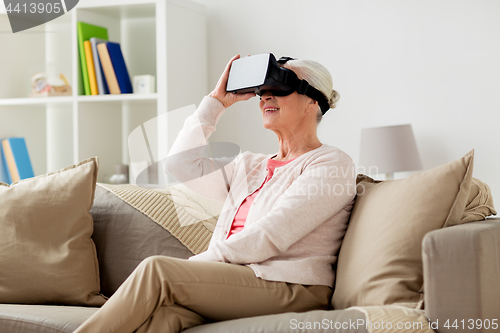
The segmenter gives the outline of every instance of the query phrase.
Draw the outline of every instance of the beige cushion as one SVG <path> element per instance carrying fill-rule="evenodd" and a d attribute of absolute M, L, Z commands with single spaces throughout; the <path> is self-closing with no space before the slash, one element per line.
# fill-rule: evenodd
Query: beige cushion
<path fill-rule="evenodd" d="M 415 304 L 421 300 L 423 281 L 421 246 L 424 235 L 429 231 L 456 224 L 460 222 L 470 190 L 473 165 L 473 150 L 461 158 L 448 164 L 400 180 L 377 182 L 368 177 L 362 177 L 357 186 L 358 195 L 352 213 L 348 228 L 339 253 L 336 284 L 332 302 L 335 309 L 346 308 L 350 306 L 383 305 L 397 303 Z"/>
<path fill-rule="evenodd" d="M 487 184 L 476 178 L 472 178 L 471 188 L 464 212 L 460 224 L 477 221 L 484 220 L 489 216 L 498 214 L 497 213 L 494 207 L 493 199 L 490 188 Z"/>
<path fill-rule="evenodd" d="M 84 305 L 102 305 L 105 299 L 99 293 L 99 279 L 98 266 L 94 243 L 91 238 L 93 230 L 93 221 L 89 211 L 93 203 L 98 167 L 98 159 L 92 158 L 57 172 L 20 181 L 11 185 L 0 184 L 0 303 L 55 304 Z"/>

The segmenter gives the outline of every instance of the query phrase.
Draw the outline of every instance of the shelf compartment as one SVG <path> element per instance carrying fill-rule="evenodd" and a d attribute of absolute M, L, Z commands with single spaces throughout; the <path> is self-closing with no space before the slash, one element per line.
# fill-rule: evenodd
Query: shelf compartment
<path fill-rule="evenodd" d="M 156 3 L 146 3 L 142 4 L 125 5 L 89 7 L 81 6 L 77 8 L 75 20 L 104 27 L 108 30 L 108 38 L 109 40 L 120 44 L 130 78 L 133 84 L 133 76 L 138 75 L 151 75 L 157 78 L 156 59 Z M 84 96 L 82 76 L 80 65 L 79 55 L 78 57 L 77 70 L 78 74 L 77 79 L 74 83 L 77 87 L 78 95 Z"/>
<path fill-rule="evenodd" d="M 45 106 L 32 106 L 28 108 L 19 106 L 0 106 L 0 138 L 15 137 L 21 137 L 25 138 L 30 158 L 35 175 L 39 175 L 47 173 L 47 144 L 46 112 Z"/>
<path fill-rule="evenodd" d="M 47 163 L 47 172 L 53 172 L 74 164 L 73 157 L 73 122 L 74 115 L 72 109 L 73 104 L 55 103 L 49 103 L 46 107 L 46 129 Z"/>
<path fill-rule="evenodd" d="M 78 105 L 77 119 L 78 128 L 74 134 L 77 144 L 75 147 L 76 153 L 74 158 L 79 161 L 95 156 L 99 157 L 99 165 L 98 182 L 113 174 L 114 165 L 122 163 L 122 106 L 117 104 L 86 103 L 82 103 Z"/>

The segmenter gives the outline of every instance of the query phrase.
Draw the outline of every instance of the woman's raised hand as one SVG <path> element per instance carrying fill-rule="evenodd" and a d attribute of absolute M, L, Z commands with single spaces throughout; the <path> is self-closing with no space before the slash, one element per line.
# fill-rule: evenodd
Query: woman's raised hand
<path fill-rule="evenodd" d="M 240 58 L 240 55 L 236 55 L 230 60 L 220 78 L 215 88 L 209 95 L 209 96 L 214 98 L 220 101 L 226 109 L 227 108 L 238 101 L 247 100 L 257 95 L 254 93 L 237 94 L 228 92 L 226 90 L 229 73 L 231 66 L 233 61 Z"/>

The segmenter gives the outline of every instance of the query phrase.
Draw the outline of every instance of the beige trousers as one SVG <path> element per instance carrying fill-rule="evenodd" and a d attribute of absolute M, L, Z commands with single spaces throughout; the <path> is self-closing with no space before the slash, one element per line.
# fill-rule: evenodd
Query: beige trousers
<path fill-rule="evenodd" d="M 332 292 L 328 286 L 306 286 L 281 282 L 266 281 L 256 277 L 252 269 L 246 266 L 214 262 L 192 261 L 162 256 L 153 256 L 143 261 L 108 301 L 91 317 L 75 331 L 75 333 L 140 332 L 179 332 L 190 327 L 203 324 L 207 319 L 211 321 L 220 321 L 246 317 L 287 312 L 302 312 L 317 309 L 327 309 Z"/>

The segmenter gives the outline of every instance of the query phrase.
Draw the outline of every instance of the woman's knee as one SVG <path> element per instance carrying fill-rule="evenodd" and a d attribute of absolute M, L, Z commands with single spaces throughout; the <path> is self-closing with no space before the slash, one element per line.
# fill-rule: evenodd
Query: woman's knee
<path fill-rule="evenodd" d="M 139 266 L 156 267 L 159 265 L 164 265 L 173 260 L 175 260 L 175 258 L 167 257 L 169 256 L 159 255 L 153 255 L 143 259 Z"/>
<path fill-rule="evenodd" d="M 142 260 L 138 266 L 137 265 L 136 271 L 152 271 L 156 270 L 162 265 L 164 265 L 165 259 L 169 257 L 159 255 L 155 255 L 146 258 Z"/>
<path fill-rule="evenodd" d="M 149 270 L 156 270 L 156 271 L 160 270 L 164 271 L 165 270 L 172 270 L 188 261 L 186 260 L 172 257 L 161 255 L 154 255 L 144 259 L 138 266 L 137 268 Z"/>
<path fill-rule="evenodd" d="M 156 264 L 157 262 L 164 261 L 165 258 L 169 258 L 168 257 L 161 255 L 152 255 L 154 256 L 150 256 L 142 260 L 141 264 L 149 265 L 150 264 Z"/>
<path fill-rule="evenodd" d="M 187 260 L 158 255 L 156 255 L 144 259 L 136 268 L 132 275 L 141 280 L 149 281 L 152 283 L 169 284 L 175 281 L 182 280 L 184 279 L 182 277 L 186 270 L 185 263 L 186 265 Z"/>

